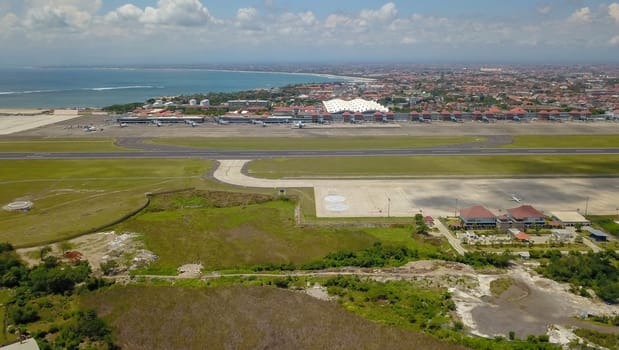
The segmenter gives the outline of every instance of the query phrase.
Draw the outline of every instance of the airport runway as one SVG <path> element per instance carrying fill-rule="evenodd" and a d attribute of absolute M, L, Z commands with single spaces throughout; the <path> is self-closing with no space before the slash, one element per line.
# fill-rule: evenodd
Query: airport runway
<path fill-rule="evenodd" d="M 392 156 L 479 156 L 540 155 L 608 155 L 619 154 L 619 148 L 563 148 L 523 149 L 464 148 L 442 147 L 430 148 L 399 149 L 379 150 L 297 150 L 293 151 L 287 150 L 275 151 L 271 150 L 265 151 L 253 150 L 249 151 L 227 150 L 204 150 L 180 148 L 176 149 L 135 151 L 122 152 L 0 152 L 0 159 L 6 160 L 25 159 L 99 159 L 122 158 L 193 158 L 216 159 L 256 159 L 288 157 L 286 158 L 313 157 L 349 157 Z"/>

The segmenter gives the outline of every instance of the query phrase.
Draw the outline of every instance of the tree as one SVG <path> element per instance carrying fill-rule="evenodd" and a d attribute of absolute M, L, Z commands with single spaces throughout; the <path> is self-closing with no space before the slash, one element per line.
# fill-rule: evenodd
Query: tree
<path fill-rule="evenodd" d="M 416 233 L 419 234 L 426 234 L 429 232 L 429 228 L 424 219 L 423 215 L 419 213 L 414 216 L 415 221 Z"/>
<path fill-rule="evenodd" d="M 43 261 L 47 255 L 51 252 L 52 252 L 52 248 L 49 246 L 45 246 L 41 248 L 39 252 L 41 262 L 42 261 Z"/>
<path fill-rule="evenodd" d="M 39 316 L 37 310 L 31 305 L 29 304 L 23 307 L 15 306 L 11 307 L 9 314 L 10 318 L 12 319 L 15 324 L 25 324 L 33 322 L 39 320 Z"/>

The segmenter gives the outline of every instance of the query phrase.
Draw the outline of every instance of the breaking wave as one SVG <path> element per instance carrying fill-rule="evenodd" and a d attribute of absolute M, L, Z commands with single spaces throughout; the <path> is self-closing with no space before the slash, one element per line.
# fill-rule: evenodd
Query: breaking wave
<path fill-rule="evenodd" d="M 0 91 L 0 95 L 19 95 L 26 94 L 49 93 L 65 92 L 78 91 L 108 91 L 115 90 L 138 89 L 163 89 L 163 86 L 139 85 L 134 85 L 132 86 L 106 87 L 85 88 L 71 89 L 63 89 L 41 90 L 36 90 L 14 91 Z"/>

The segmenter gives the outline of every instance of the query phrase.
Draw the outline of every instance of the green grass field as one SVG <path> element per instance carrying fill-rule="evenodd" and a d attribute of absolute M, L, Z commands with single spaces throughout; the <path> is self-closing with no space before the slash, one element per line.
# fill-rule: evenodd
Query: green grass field
<path fill-rule="evenodd" d="M 502 147 L 507 148 L 615 148 L 619 147 L 619 135 L 562 135 L 550 136 L 528 135 L 515 135 L 513 137 L 514 143 Z"/>
<path fill-rule="evenodd" d="M 602 230 L 615 236 L 615 237 L 619 237 L 619 223 L 615 222 L 619 220 L 619 216 L 615 215 L 608 215 L 606 216 L 588 216 L 587 219 L 591 221 L 595 225 L 599 226 Z"/>
<path fill-rule="evenodd" d="M 258 204 L 238 205 L 221 208 L 207 206 L 198 208 L 192 207 L 172 209 L 167 204 L 158 202 L 162 200 L 179 202 L 178 198 L 187 194 L 179 194 L 162 199 L 153 198 L 151 206 L 141 213 L 118 225 L 117 230 L 141 233 L 147 248 L 160 257 L 145 273 L 162 274 L 174 274 L 177 267 L 183 264 L 201 262 L 206 270 L 231 269 L 241 269 L 261 264 L 304 263 L 321 258 L 331 252 L 344 249 L 356 251 L 368 247 L 378 241 L 396 245 L 404 245 L 417 250 L 422 257 L 447 248 L 411 238 L 412 227 L 390 228 L 342 228 L 323 226 L 298 227 L 294 220 L 294 202 L 276 200 Z M 199 199 L 182 201 L 198 203 Z"/>
<path fill-rule="evenodd" d="M 145 192 L 157 192 L 203 185 L 202 175 L 209 170 L 212 162 L 198 159 L 185 160 L 175 159 L 127 159 L 123 160 L 82 160 L 78 161 L 58 160 L 0 160 L 0 207 L 16 200 L 29 200 L 35 204 L 30 212 L 8 212 L 0 209 L 0 241 L 7 241 L 19 247 L 51 242 L 74 236 L 109 224 L 144 205 L 146 200 Z"/>
<path fill-rule="evenodd" d="M 0 139 L 0 152 L 110 152 L 127 151 L 128 149 L 114 145 L 114 139 L 83 139 Z"/>
<path fill-rule="evenodd" d="M 109 322 L 114 330 L 120 346 L 127 349 L 262 349 L 266 348 L 285 349 L 464 349 L 460 346 L 446 343 L 427 335 L 369 321 L 346 311 L 336 303 L 318 300 L 301 293 L 269 287 L 247 286 L 198 288 L 163 287 L 129 285 L 115 287 L 82 296 L 82 307 L 97 309 L 99 315 Z"/>
<path fill-rule="evenodd" d="M 393 137 L 328 137 L 270 138 L 262 137 L 240 138 L 167 138 L 153 139 L 147 142 L 159 144 L 202 148 L 236 150 L 304 150 L 373 149 L 394 149 L 409 148 L 430 147 L 486 141 L 482 137 L 465 136 L 443 137 L 411 137 L 395 136 Z"/>
<path fill-rule="evenodd" d="M 251 176 L 267 178 L 347 176 L 353 177 L 362 176 L 473 176 L 541 175 L 619 175 L 619 155 L 599 155 L 565 156 L 554 155 L 552 156 L 428 156 L 406 157 L 345 157 L 311 158 L 281 158 L 257 160 L 250 163 L 247 170 Z"/>

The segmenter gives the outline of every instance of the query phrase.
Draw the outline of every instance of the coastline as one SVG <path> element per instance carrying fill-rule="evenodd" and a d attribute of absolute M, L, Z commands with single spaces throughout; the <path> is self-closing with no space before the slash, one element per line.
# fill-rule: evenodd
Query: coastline
<path fill-rule="evenodd" d="M 87 67 L 73 66 L 28 66 L 26 67 L 12 67 L 15 68 L 46 69 L 78 69 L 123 70 L 127 70 L 134 71 L 138 70 L 183 71 L 206 71 L 219 72 L 242 73 L 276 74 L 302 76 L 313 76 L 331 79 L 337 79 L 341 78 L 347 81 L 356 82 L 372 82 L 378 79 L 327 73 L 299 72 L 295 72 L 272 70 L 255 70 L 233 69 L 202 68 L 182 67 L 121 67 L 91 66 Z M 7 67 L 0 67 L 1 68 L 9 68 Z"/>
<path fill-rule="evenodd" d="M 206 93 L 231 93 L 284 87 L 293 85 L 368 82 L 375 80 L 361 77 L 342 76 L 324 73 L 305 73 L 301 72 L 229 69 L 178 67 L 68 67 L 4 67 L 0 69 L 7 72 L 7 79 L 4 84 L 0 84 L 0 108 L 95 108 L 118 104 L 142 101 L 160 96 L 171 96 Z M 21 84 L 21 73 L 26 75 L 25 81 L 32 81 L 34 77 L 40 75 L 53 77 L 45 84 Z M 77 80 L 70 78 L 77 76 Z"/>

